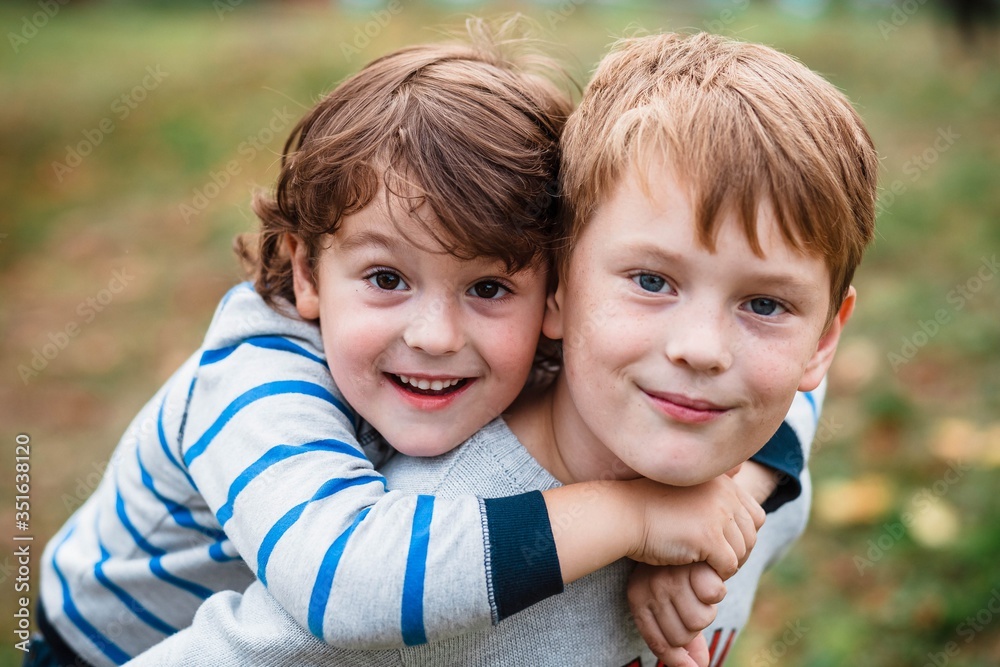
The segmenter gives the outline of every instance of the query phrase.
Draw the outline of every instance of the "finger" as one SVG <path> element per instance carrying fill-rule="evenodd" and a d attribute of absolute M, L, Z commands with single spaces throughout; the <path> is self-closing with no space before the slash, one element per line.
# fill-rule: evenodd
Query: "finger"
<path fill-rule="evenodd" d="M 741 565 L 746 559 L 756 543 L 757 535 L 757 530 L 750 512 L 746 511 L 738 511 L 735 516 L 735 523 L 742 536 L 743 543 L 746 549 L 746 554 L 741 557 Z"/>
<path fill-rule="evenodd" d="M 735 517 L 726 523 L 723 529 L 725 538 L 732 548 L 737 559 L 739 568 L 744 563 L 749 553 L 749 550 L 746 543 L 746 538 L 740 526 Z"/>
<path fill-rule="evenodd" d="M 689 654 L 686 648 L 668 647 L 662 652 L 653 651 L 656 656 L 662 663 L 666 667 L 707 667 L 708 664 L 707 659 L 702 663 L 696 662 Z"/>
<path fill-rule="evenodd" d="M 701 633 L 690 643 L 684 647 L 692 660 L 700 667 L 709 667 L 711 657 L 708 648 L 707 641 L 702 633 Z"/>
<path fill-rule="evenodd" d="M 738 570 L 739 566 L 739 560 L 732 546 L 726 541 L 721 541 L 716 548 L 712 549 L 705 559 L 710 566 L 714 569 L 723 580 L 727 580 L 733 576 Z"/>
<path fill-rule="evenodd" d="M 641 636 L 651 650 L 658 656 L 669 648 L 669 643 L 664 636 L 652 610 L 648 606 L 640 609 L 634 609 L 633 614 L 636 626 Z"/>
<path fill-rule="evenodd" d="M 717 572 L 705 563 L 699 563 L 692 566 L 690 577 L 692 589 L 699 600 L 706 604 L 718 604 L 724 599 L 726 592 L 725 584 Z"/>
<path fill-rule="evenodd" d="M 658 599 L 656 605 L 650 605 L 654 619 L 662 635 L 670 646 L 678 647 L 683 646 L 691 642 L 702 628 L 689 629 L 686 624 L 685 617 L 697 616 L 697 610 L 691 608 L 691 602 L 697 605 L 702 605 L 690 592 L 687 601 L 682 602 L 677 598 L 671 599 L 661 602 Z"/>
<path fill-rule="evenodd" d="M 725 473 L 725 474 L 731 478 L 733 478 L 738 474 L 742 467 L 742 463 L 740 463 Z"/>
<path fill-rule="evenodd" d="M 657 658 L 662 661 L 665 667 L 700 667 L 700 665 L 689 658 L 685 650 L 671 645 L 662 632 L 655 613 L 651 607 L 645 607 L 634 614 L 636 625 L 643 639 Z M 685 642 L 696 641 L 696 637 Z"/>
<path fill-rule="evenodd" d="M 750 510 L 756 529 L 759 531 L 766 521 L 766 513 L 760 504 L 756 500 L 751 497 L 752 502 L 751 505 Z"/>
<path fill-rule="evenodd" d="M 694 566 L 686 567 L 682 579 L 669 597 L 670 602 L 668 606 L 672 607 L 684 631 L 676 632 L 676 626 L 666 622 L 666 616 L 660 619 L 661 628 L 668 642 L 674 646 L 683 646 L 691 642 L 702 630 L 710 625 L 716 616 L 717 610 L 714 604 L 707 604 L 700 600 L 696 594 L 690 580 L 691 570 Z M 707 568 L 717 579 L 718 575 L 706 565 L 702 563 L 696 566 Z M 664 600 L 668 598 L 658 592 L 656 596 L 658 600 Z"/>
<path fill-rule="evenodd" d="M 766 514 L 761 506 L 751 494 L 740 486 L 738 492 L 740 501 L 746 509 L 753 522 L 755 529 L 758 531 L 766 519 Z"/>

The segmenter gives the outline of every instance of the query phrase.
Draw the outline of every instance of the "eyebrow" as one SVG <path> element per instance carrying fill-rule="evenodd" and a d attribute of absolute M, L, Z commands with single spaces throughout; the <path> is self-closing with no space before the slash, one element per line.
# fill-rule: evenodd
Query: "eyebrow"
<path fill-rule="evenodd" d="M 339 248 L 342 252 L 346 252 L 364 248 L 371 248 L 388 250 L 392 250 L 398 246 L 397 240 L 385 234 L 371 230 L 359 232 L 347 238 L 339 244 Z"/>
<path fill-rule="evenodd" d="M 677 252 L 660 247 L 649 245 L 645 243 L 627 243 L 621 245 L 619 251 L 623 256 L 630 257 L 637 257 L 646 262 L 655 263 L 686 264 L 686 257 L 684 253 Z"/>
<path fill-rule="evenodd" d="M 794 295 L 801 298 L 816 293 L 817 286 L 806 281 L 796 274 L 792 273 L 770 273 L 762 270 L 761 272 L 753 272 L 743 277 L 743 281 L 766 289 L 782 288 L 794 292 Z M 642 257 L 648 261 L 684 265 L 688 262 L 685 253 L 677 252 L 663 248 L 641 244 L 629 244 L 622 247 L 625 252 Z"/>

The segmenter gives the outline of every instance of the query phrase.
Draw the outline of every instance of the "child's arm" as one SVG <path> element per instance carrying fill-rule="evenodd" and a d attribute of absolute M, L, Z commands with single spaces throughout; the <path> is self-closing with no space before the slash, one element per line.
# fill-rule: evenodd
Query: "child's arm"
<path fill-rule="evenodd" d="M 558 489 L 590 488 L 586 495 L 576 496 L 563 493 L 545 496 L 547 502 L 554 497 L 556 512 L 568 512 L 582 522 L 589 513 L 586 507 L 562 503 L 569 499 L 602 505 L 602 512 L 593 515 L 598 522 L 576 546 L 581 547 L 594 536 L 593 544 L 598 545 L 597 534 L 606 528 L 611 539 L 635 539 L 638 543 L 628 550 L 632 555 L 660 562 L 688 562 L 706 552 L 705 545 L 714 543 L 713 532 L 702 529 L 711 522 L 726 526 L 751 518 L 750 537 L 763 520 L 763 512 L 748 496 L 728 479 L 696 489 L 677 489 L 660 486 L 648 481 L 582 483 Z M 200 607 L 191 626 L 175 634 L 133 660 L 129 665 L 197 664 L 250 665 L 353 664 L 352 657 L 366 660 L 363 664 L 381 664 L 378 652 L 333 649 L 306 632 L 258 581 L 253 583 L 243 595 L 228 591 L 214 595 Z M 583 524 L 570 519 L 561 533 L 578 533 Z M 727 549 L 746 540 L 742 534 L 725 540 Z M 342 605 L 341 613 L 353 612 L 356 603 Z M 648 521 L 653 523 L 633 529 L 629 524 Z M 676 516 L 691 513 L 684 521 L 676 521 Z M 663 546 L 672 541 L 677 543 L 670 548 Z M 654 533 L 659 533 L 657 540 L 649 536 Z"/>
<path fill-rule="evenodd" d="M 485 501 L 471 495 L 447 499 L 389 491 L 357 443 L 354 414 L 344 404 L 320 355 L 318 337 L 312 325 L 269 312 L 252 291 L 245 287 L 234 290 L 215 318 L 190 395 L 177 458 L 240 556 L 289 615 L 319 638 L 336 645 L 370 648 L 416 644 L 485 627 L 562 590 L 562 585 L 629 554 L 663 563 L 665 547 L 658 543 L 641 544 L 643 514 L 623 510 L 644 483 L 597 482 Z M 707 547 L 678 538 L 669 557 L 684 563 L 712 557 L 719 568 L 734 571 L 751 547 L 755 519 L 732 492 L 725 507 L 713 508 L 739 517 L 727 532 L 716 531 Z M 554 540 L 549 515 L 558 518 L 561 529 Z"/>
<path fill-rule="evenodd" d="M 647 644 L 666 667 L 701 667 L 707 664 L 707 647 L 700 632 L 714 621 L 717 605 L 726 593 L 722 578 L 707 564 L 700 563 L 687 567 L 654 567 L 639 563 L 630 578 L 628 594 L 636 625 Z M 742 465 L 734 479 L 762 505 L 770 505 L 770 511 L 795 498 L 801 490 L 799 476 L 808 457 L 808 449 L 798 443 L 811 443 L 814 438 L 826 381 L 811 395 L 797 394 L 778 434 L 750 461 Z M 763 464 L 761 460 L 777 463 L 776 469 Z M 794 446 L 790 447 L 789 434 L 794 438 Z"/>

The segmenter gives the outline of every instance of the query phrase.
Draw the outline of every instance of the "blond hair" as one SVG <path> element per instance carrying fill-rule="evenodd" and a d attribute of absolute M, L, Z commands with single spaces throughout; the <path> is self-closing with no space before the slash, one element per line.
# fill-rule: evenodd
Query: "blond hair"
<path fill-rule="evenodd" d="M 719 219 L 729 212 L 735 213 L 754 252 L 761 255 L 755 222 L 759 203 L 771 202 L 784 238 L 794 247 L 824 258 L 831 275 L 831 318 L 839 308 L 863 254 L 874 233 L 878 157 L 870 137 L 850 103 L 834 86 L 789 56 L 766 47 L 699 32 L 693 35 L 661 34 L 621 40 L 601 63 L 564 131 L 562 176 L 565 212 L 568 218 L 570 246 L 597 207 L 611 194 L 629 168 L 642 172 L 652 158 L 665 158 L 692 192 L 699 241 L 711 250 Z"/>

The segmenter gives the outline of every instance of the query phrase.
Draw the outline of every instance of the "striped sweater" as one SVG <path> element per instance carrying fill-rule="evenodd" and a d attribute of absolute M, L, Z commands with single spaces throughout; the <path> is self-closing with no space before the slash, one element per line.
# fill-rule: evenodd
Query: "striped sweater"
<path fill-rule="evenodd" d="M 487 628 L 460 636 L 411 647 L 366 651 L 332 647 L 317 640 L 288 616 L 260 584 L 253 584 L 242 594 L 231 592 L 215 596 L 200 609 L 191 626 L 135 659 L 128 667 L 193 667 L 204 664 L 219 667 L 294 667 L 343 665 L 353 667 L 653 667 L 658 664 L 632 622 L 625 591 L 632 564 L 625 558 L 566 586 L 566 590 Z M 432 459 L 415 459 L 398 454 L 382 468 L 391 487 L 443 497 L 471 491 L 490 496 L 510 495 L 532 489 L 546 490 L 560 484 L 528 454 L 502 419 L 497 419 L 456 450 Z M 712 625 L 704 632 L 711 654 L 710 667 L 720 667 L 748 618 L 761 573 L 787 550 L 805 527 L 809 512 L 809 475 L 804 469 L 802 479 L 807 491 L 768 516 L 749 559 L 735 576 L 727 582 L 727 594 Z M 812 409 L 804 394 L 799 395 L 788 418 L 806 443 L 816 430 Z"/>
<path fill-rule="evenodd" d="M 375 467 L 388 453 L 343 400 L 325 364 L 319 328 L 298 318 L 289 307 L 287 317 L 268 307 L 247 283 L 230 290 L 219 306 L 203 344 L 139 413 L 117 446 L 98 488 L 48 544 L 42 559 L 41 600 L 50 623 L 76 652 L 96 666 L 121 664 L 190 624 L 197 608 L 216 591 L 243 590 L 256 578 L 297 623 L 328 643 L 365 648 L 410 645 L 482 628 L 563 589 L 554 543 L 544 540 L 540 558 L 536 535 L 552 535 L 541 494 L 527 493 L 497 502 L 466 495 L 446 499 L 389 490 Z"/>

